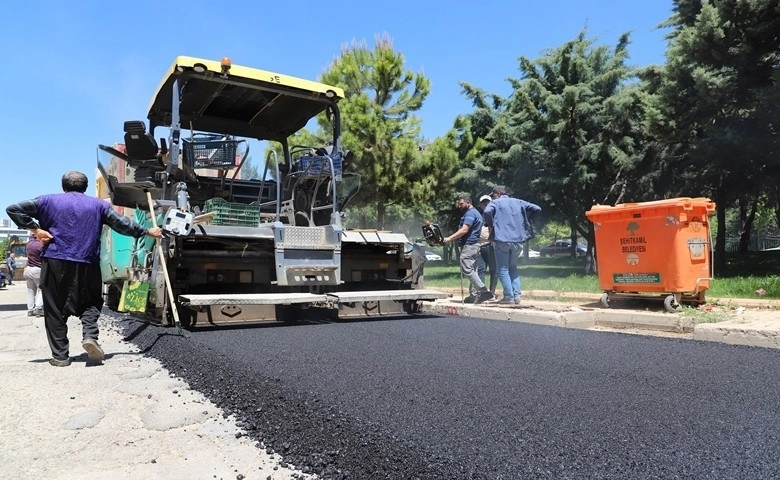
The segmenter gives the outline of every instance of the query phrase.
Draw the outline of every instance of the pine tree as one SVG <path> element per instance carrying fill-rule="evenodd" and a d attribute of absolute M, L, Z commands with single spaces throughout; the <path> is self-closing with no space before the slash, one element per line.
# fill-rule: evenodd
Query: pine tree
<path fill-rule="evenodd" d="M 362 189 L 354 201 L 357 206 L 373 206 L 376 216 L 376 228 L 384 229 L 388 205 L 396 201 L 409 202 L 410 206 L 423 205 L 436 195 L 436 180 L 448 174 L 448 163 L 437 157 L 441 169 L 431 169 L 432 156 L 421 154 L 420 119 L 413 114 L 420 109 L 430 90 L 430 81 L 424 76 L 405 69 L 403 55 L 395 51 L 391 40 L 386 34 L 376 37 L 374 48 L 370 49 L 365 43 L 354 42 L 346 47 L 322 75 L 323 82 L 344 88 L 346 98 L 339 103 L 342 116 L 344 146 L 356 154 L 352 169 L 361 175 Z"/>
<path fill-rule="evenodd" d="M 742 204 L 750 204 L 779 181 L 780 167 L 777 146 L 778 107 L 776 103 L 780 62 L 780 8 L 777 0 L 736 1 L 732 0 L 675 0 L 674 13 L 666 25 L 673 27 L 667 52 L 667 62 L 655 86 L 660 114 L 652 127 L 675 154 L 668 157 L 663 169 L 674 173 L 676 188 L 713 196 L 719 208 L 717 214 L 718 225 L 725 226 L 725 209 L 742 197 Z M 725 265 L 725 228 L 718 228 L 714 271 L 719 272 Z"/>
<path fill-rule="evenodd" d="M 516 195 L 544 206 L 544 217 L 562 219 L 593 245 L 593 233 L 584 214 L 595 203 L 615 203 L 637 194 L 634 168 L 643 155 L 641 136 L 638 126 L 643 118 L 644 102 L 641 90 L 634 85 L 625 85 L 635 73 L 627 64 L 629 36 L 625 33 L 611 52 L 606 46 L 595 46 L 584 30 L 574 39 L 534 60 L 520 56 L 521 79 L 510 79 L 514 90 L 496 124 L 488 136 L 488 162 Z"/>

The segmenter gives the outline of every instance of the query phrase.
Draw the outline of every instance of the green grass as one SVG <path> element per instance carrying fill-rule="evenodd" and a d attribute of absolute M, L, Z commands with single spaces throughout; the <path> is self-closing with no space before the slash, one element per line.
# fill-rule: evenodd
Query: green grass
<path fill-rule="evenodd" d="M 780 251 L 733 253 L 727 255 L 727 266 L 722 273 L 716 274 L 711 286 L 707 293 L 707 297 L 724 298 L 753 298 L 780 299 Z M 601 293 L 597 276 L 584 273 L 584 260 L 565 258 L 534 258 L 520 263 L 520 271 L 523 290 L 551 290 L 561 293 L 576 292 Z M 425 285 L 434 288 L 460 288 L 460 268 L 455 264 L 450 265 L 425 265 Z M 755 292 L 762 288 L 766 293 L 762 297 Z"/>
<path fill-rule="evenodd" d="M 716 323 L 731 320 L 731 315 L 725 311 L 708 311 L 686 305 L 682 305 L 682 316 L 690 320 L 695 324 L 708 323 Z"/>

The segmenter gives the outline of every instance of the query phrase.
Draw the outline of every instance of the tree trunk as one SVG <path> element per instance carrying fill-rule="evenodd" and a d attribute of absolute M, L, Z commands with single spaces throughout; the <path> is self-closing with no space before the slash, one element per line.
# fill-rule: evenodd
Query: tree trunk
<path fill-rule="evenodd" d="M 577 221 L 574 219 L 570 219 L 570 227 L 571 235 L 570 233 L 571 250 L 570 254 L 571 258 L 576 259 L 577 257 L 578 236 L 577 233 Z"/>
<path fill-rule="evenodd" d="M 377 217 L 376 226 L 377 230 L 384 230 L 385 223 L 386 207 L 385 202 L 380 200 L 381 201 L 377 201 L 376 208 Z"/>
<path fill-rule="evenodd" d="M 776 225 L 779 230 L 780 228 L 780 189 L 776 185 L 774 188 L 774 209 Z"/>
<path fill-rule="evenodd" d="M 713 271 L 717 274 L 724 272 L 726 265 L 726 216 L 725 214 L 727 202 L 727 195 L 723 186 L 719 186 L 715 193 L 715 201 L 717 206 L 716 213 L 718 228 L 716 239 L 716 246 L 714 254 L 713 267 Z"/>
<path fill-rule="evenodd" d="M 588 243 L 586 257 L 585 274 L 597 274 L 598 270 L 596 258 L 595 239 L 595 231 L 593 228 L 584 235 Z"/>
<path fill-rule="evenodd" d="M 745 207 L 741 201 L 740 204 L 740 230 L 739 252 L 747 252 L 750 244 L 751 233 L 758 205 L 758 197 L 754 197 L 751 204 L 749 213 L 745 214 Z"/>
<path fill-rule="evenodd" d="M 360 229 L 366 229 L 367 227 L 367 222 L 364 207 L 362 207 L 358 209 L 358 224 Z"/>

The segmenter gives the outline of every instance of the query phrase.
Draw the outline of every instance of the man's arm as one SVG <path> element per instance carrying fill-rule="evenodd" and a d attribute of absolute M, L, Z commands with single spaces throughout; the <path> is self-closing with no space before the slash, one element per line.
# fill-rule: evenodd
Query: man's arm
<path fill-rule="evenodd" d="M 451 235 L 443 239 L 443 243 L 448 243 L 462 237 L 468 233 L 472 225 L 464 223 L 459 230 L 458 230 Z"/>
<path fill-rule="evenodd" d="M 37 199 L 23 201 L 6 207 L 6 211 L 10 219 L 21 229 L 30 229 L 39 228 L 39 226 L 35 219 L 38 214 L 38 208 Z"/>
<path fill-rule="evenodd" d="M 37 199 L 23 201 L 9 206 L 5 209 L 9 217 L 19 228 L 30 230 L 31 234 L 40 241 L 46 245 L 53 237 L 48 231 L 41 229 L 36 220 L 38 213 L 38 204 Z"/>
<path fill-rule="evenodd" d="M 108 208 L 104 222 L 112 229 L 122 234 L 138 238 L 147 235 L 157 238 L 161 238 L 162 234 L 160 227 L 155 227 L 148 229 L 126 217 L 119 214 L 111 208 Z"/>
<path fill-rule="evenodd" d="M 468 234 L 472 227 L 475 222 L 479 220 L 479 214 L 472 208 L 465 214 L 463 220 L 463 224 L 458 230 L 448 237 L 445 237 L 443 240 L 445 244 L 460 238 Z"/>
<path fill-rule="evenodd" d="M 524 208 L 527 212 L 527 217 L 531 222 L 535 221 L 542 209 L 537 205 L 526 201 Z"/>
<path fill-rule="evenodd" d="M 493 223 L 493 219 L 495 212 L 495 207 L 491 201 L 484 210 L 483 215 L 483 220 L 486 226 L 492 227 Z"/>

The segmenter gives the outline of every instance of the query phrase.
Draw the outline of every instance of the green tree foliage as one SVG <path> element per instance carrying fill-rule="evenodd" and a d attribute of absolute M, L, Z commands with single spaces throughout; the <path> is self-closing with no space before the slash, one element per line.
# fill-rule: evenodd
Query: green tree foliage
<path fill-rule="evenodd" d="M 395 51 L 391 39 L 386 35 L 376 37 L 374 48 L 370 49 L 365 43 L 354 42 L 346 47 L 322 75 L 321 81 L 344 88 L 346 98 L 339 103 L 342 116 L 344 146 L 356 154 L 351 170 L 360 174 L 363 187 L 353 202 L 358 207 L 370 206 L 375 210 L 376 228 L 384 229 L 388 204 L 402 202 L 410 207 L 423 207 L 430 204 L 438 193 L 446 189 L 457 165 L 449 163 L 452 158 L 447 149 L 450 140 L 445 138 L 433 143 L 425 153 L 421 147 L 419 118 L 414 115 L 421 107 L 430 90 L 430 81 L 424 76 L 405 69 L 403 55 Z"/>
<path fill-rule="evenodd" d="M 418 206 L 418 210 L 425 219 L 435 218 L 439 211 L 454 204 L 453 193 L 456 189 L 459 160 L 457 150 L 458 137 L 456 131 L 450 130 L 447 134 L 434 140 L 422 150 L 422 161 L 419 168 L 420 179 L 411 191 L 412 204 Z"/>
<path fill-rule="evenodd" d="M 495 174 L 484 161 L 485 157 L 482 152 L 486 145 L 485 139 L 495 123 L 503 98 L 488 93 L 462 81 L 463 93 L 472 100 L 475 110 L 469 114 L 457 116 L 451 129 L 446 135 L 425 148 L 425 152 L 438 161 L 431 162 L 447 167 L 448 176 L 437 191 L 439 195 L 433 200 L 433 217 L 440 226 L 448 232 L 457 229 L 462 213 L 455 206 L 454 198 L 459 194 L 470 195 L 475 205 L 481 195 L 487 193 L 496 182 Z M 455 257 L 454 245 L 450 244 L 444 247 L 445 261 Z"/>
<path fill-rule="evenodd" d="M 495 126 L 505 101 L 504 99 L 494 94 L 490 94 L 467 83 L 461 82 L 462 91 L 473 103 L 475 110 L 470 114 L 457 116 L 454 126 L 458 156 L 462 167 L 458 174 L 458 189 L 476 196 L 489 192 L 490 188 L 498 182 L 495 170 L 486 161 L 487 156 L 483 154 L 488 144 L 486 140 L 490 132 Z M 474 198 L 475 203 L 479 198 Z"/>
<path fill-rule="evenodd" d="M 671 153 L 660 167 L 668 173 L 669 183 L 679 190 L 711 194 L 718 205 L 718 225 L 725 225 L 725 208 L 738 200 L 743 205 L 756 205 L 756 197 L 778 183 L 780 172 L 777 135 L 778 109 L 778 69 L 780 61 L 780 7 L 777 0 L 736 1 L 732 0 L 674 0 L 674 13 L 666 25 L 673 27 L 667 52 L 667 63 L 651 83 L 653 90 L 658 96 L 657 115 L 652 124 L 654 132 L 665 141 Z M 725 265 L 725 229 L 718 229 L 715 271 L 721 271 Z"/>
<path fill-rule="evenodd" d="M 550 50 L 537 60 L 520 57 L 521 79 L 510 79 L 514 90 L 488 137 L 487 162 L 515 195 L 543 205 L 545 217 L 563 221 L 593 244 L 593 232 L 584 214 L 594 203 L 613 204 L 639 194 L 636 168 L 644 156 L 642 136 L 639 132 L 646 101 L 644 94 L 636 84 L 626 85 L 635 73 L 627 64 L 629 36 L 624 34 L 614 49 L 596 45 L 583 31 L 573 40 L 556 49 Z"/>
<path fill-rule="evenodd" d="M 304 147 L 310 147 L 306 149 L 306 154 L 311 154 L 309 150 L 326 146 L 331 139 L 332 135 L 332 128 L 329 124 L 331 121 L 324 112 L 318 116 L 317 121 L 319 126 L 317 132 L 314 133 L 307 129 L 300 130 L 288 138 L 288 148 L 292 151 L 293 161 L 304 154 Z M 283 162 L 284 157 L 283 146 L 279 143 L 273 142 L 269 142 L 264 153 L 264 169 L 267 162 L 268 166 L 268 174 L 270 178 L 275 178 L 276 170 L 276 162 Z"/>
<path fill-rule="evenodd" d="M 254 162 L 252 157 L 250 156 L 244 163 L 241 169 L 241 178 L 248 179 L 261 179 L 261 174 L 257 166 Z"/>

